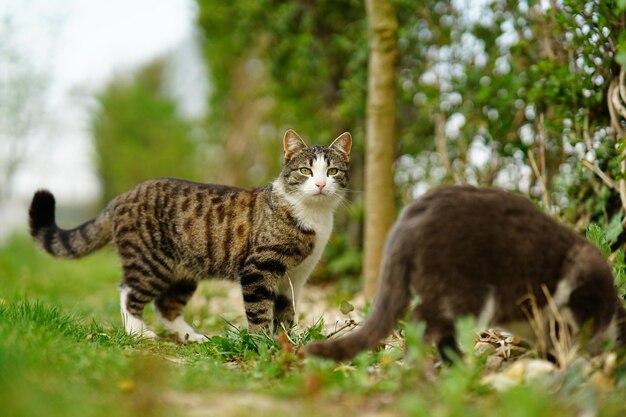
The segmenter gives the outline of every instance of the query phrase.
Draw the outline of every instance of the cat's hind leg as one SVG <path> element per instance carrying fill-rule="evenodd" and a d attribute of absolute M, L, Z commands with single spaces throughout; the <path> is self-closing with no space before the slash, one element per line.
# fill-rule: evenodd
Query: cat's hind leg
<path fill-rule="evenodd" d="M 140 251 L 136 245 L 122 243 L 120 253 L 122 258 L 123 280 L 121 285 L 120 304 L 122 317 L 126 333 L 149 338 L 156 338 L 156 333 L 149 329 L 142 317 L 145 306 L 153 301 L 168 286 L 170 273 L 164 266 L 158 266 L 149 258 L 136 256 Z"/>
<path fill-rule="evenodd" d="M 124 327 L 127 334 L 150 338 L 155 338 L 158 336 L 153 331 L 149 330 L 142 318 L 142 312 L 146 302 L 143 302 L 130 287 L 122 285 L 120 292 L 120 308 Z"/>
<path fill-rule="evenodd" d="M 458 345 L 456 338 L 456 334 L 454 320 L 446 317 L 441 311 L 441 306 L 424 303 L 418 306 L 413 310 L 412 319 L 415 322 L 422 320 L 426 323 L 426 327 L 424 337 L 426 341 L 434 343 L 441 359 L 447 365 L 451 365 L 455 357 L 462 358 L 463 354 Z"/>
<path fill-rule="evenodd" d="M 208 337 L 195 331 L 185 320 L 182 314 L 182 310 L 194 293 L 197 287 L 197 283 L 192 281 L 176 281 L 164 291 L 159 296 L 154 302 L 155 312 L 158 319 L 165 329 L 171 334 L 176 334 L 180 342 L 190 342 L 203 343 L 209 341 Z"/>

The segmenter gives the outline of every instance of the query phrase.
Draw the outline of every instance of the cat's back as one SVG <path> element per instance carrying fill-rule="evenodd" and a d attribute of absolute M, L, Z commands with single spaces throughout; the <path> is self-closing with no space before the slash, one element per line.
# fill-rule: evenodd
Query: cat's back
<path fill-rule="evenodd" d="M 185 254 L 186 258 L 193 257 L 202 258 L 213 257 L 216 264 L 228 257 L 232 253 L 244 252 L 247 247 L 248 236 L 251 232 L 252 217 L 257 209 L 259 197 L 264 194 L 263 188 L 248 190 L 223 185 L 199 183 L 173 178 L 159 178 L 142 183 L 116 198 L 111 204 L 113 215 L 114 240 L 118 242 L 131 239 L 153 249 L 157 248 L 171 252 L 170 257 L 177 258 L 176 253 Z M 207 250 L 210 241 L 214 243 Z"/>
<path fill-rule="evenodd" d="M 498 188 L 481 188 L 469 186 L 452 186 L 438 188 L 426 194 L 409 205 L 403 212 L 401 221 L 418 221 L 422 228 L 430 230 L 434 228 L 441 232 L 470 233 L 477 235 L 487 235 L 494 238 L 498 235 L 508 237 L 513 233 L 520 235 L 544 234 L 549 231 L 553 237 L 568 240 L 576 238 L 576 234 L 549 216 L 542 212 L 527 198 Z"/>
<path fill-rule="evenodd" d="M 227 202 L 235 202 L 243 204 L 241 208 L 254 206 L 256 194 L 263 192 L 262 188 L 247 190 L 225 185 L 195 182 L 176 178 L 155 178 L 141 183 L 115 198 L 110 204 L 112 209 L 117 210 L 124 207 L 136 206 L 149 210 L 158 210 L 163 214 L 170 214 L 172 218 L 178 212 L 192 211 L 198 216 L 202 215 L 202 210 L 211 205 L 217 205 Z"/>
<path fill-rule="evenodd" d="M 428 210 L 429 217 L 433 220 L 448 220 L 445 216 L 470 214 L 476 217 L 516 215 L 536 216 L 541 214 L 527 198 L 496 188 L 482 188 L 470 186 L 447 186 L 433 189 L 410 204 L 405 211 L 408 217 Z"/>
<path fill-rule="evenodd" d="M 144 182 L 119 197 L 112 203 L 113 215 L 114 242 L 121 248 L 131 245 L 144 251 L 158 251 L 163 258 L 170 259 L 172 264 L 176 264 L 181 274 L 189 276 L 235 276 L 243 262 L 255 248 L 280 248 L 283 253 L 306 255 L 313 249 L 316 233 L 312 230 L 302 228 L 285 202 L 274 193 L 271 185 L 248 190 L 217 184 L 207 184 L 169 178 L 164 178 Z"/>
<path fill-rule="evenodd" d="M 478 277 L 527 278 L 537 275 L 557 276 L 566 253 L 574 244 L 588 244 L 586 240 L 538 209 L 525 197 L 496 188 L 464 187 L 441 187 L 428 193 L 411 204 L 403 212 L 399 222 L 409 235 L 414 237 L 416 259 L 424 270 L 447 270 L 451 275 L 463 273 Z"/>

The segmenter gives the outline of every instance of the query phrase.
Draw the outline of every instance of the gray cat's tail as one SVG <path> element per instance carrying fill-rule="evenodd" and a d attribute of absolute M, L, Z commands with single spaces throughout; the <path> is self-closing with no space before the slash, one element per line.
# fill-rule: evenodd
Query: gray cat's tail
<path fill-rule="evenodd" d="M 111 241 L 112 237 L 111 223 L 108 209 L 104 211 L 98 216 L 73 229 L 68 230 L 60 229 L 55 223 L 55 198 L 48 190 L 40 190 L 35 193 L 29 209 L 29 218 L 30 234 L 38 245 L 51 255 L 61 258 L 78 258 L 86 255 L 102 247 Z"/>
<path fill-rule="evenodd" d="M 360 328 L 339 339 L 313 343 L 306 346 L 304 350 L 306 354 L 333 359 L 337 361 L 351 359 L 362 351 L 374 348 L 385 337 L 390 334 L 397 322 L 408 307 L 410 294 L 409 290 L 413 247 L 411 243 L 403 241 L 406 234 L 394 227 L 390 233 L 385 246 L 385 254 L 382 264 L 378 291 L 371 314 Z"/>

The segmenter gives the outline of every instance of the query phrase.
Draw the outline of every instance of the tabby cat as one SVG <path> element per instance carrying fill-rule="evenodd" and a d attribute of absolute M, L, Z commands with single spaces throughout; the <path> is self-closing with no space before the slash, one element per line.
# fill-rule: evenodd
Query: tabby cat
<path fill-rule="evenodd" d="M 526 198 L 502 190 L 468 187 L 448 187 L 434 190 L 407 206 L 392 229 L 386 243 L 378 293 L 371 314 L 360 328 L 342 338 L 308 345 L 304 350 L 309 354 L 341 360 L 351 358 L 361 351 L 375 347 L 383 337 L 389 334 L 400 316 L 406 311 L 413 296 L 417 295 L 421 301 L 412 313 L 412 319 L 425 321 L 425 338 L 435 343 L 442 358 L 449 361 L 448 352 L 460 354 L 455 338 L 455 319 L 469 315 L 479 318 L 478 322 L 517 329 L 525 322 L 533 299 L 545 319 L 549 319 L 550 311 L 542 286 L 546 288 L 571 330 L 576 331 L 587 323 L 596 346 L 605 339 L 612 339 L 620 346 L 626 345 L 626 311 L 616 292 L 611 271 L 601 253 L 593 244 L 540 211 Z"/>
<path fill-rule="evenodd" d="M 157 335 L 146 326 L 141 314 L 148 303 L 153 302 L 157 317 L 166 330 L 183 341 L 204 342 L 207 337 L 196 332 L 183 318 L 182 309 L 195 291 L 200 279 L 220 277 L 238 281 L 242 288 L 245 310 L 250 331 L 259 332 L 293 321 L 296 302 L 304 284 L 319 259 L 331 233 L 334 209 L 343 198 L 348 181 L 349 159 L 352 140 L 349 133 L 343 133 L 329 146 L 308 147 L 295 131 L 288 129 L 283 138 L 284 164 L 279 176 L 269 185 L 251 190 L 165 178 L 148 181 L 113 199 L 99 216 L 71 230 L 60 229 L 55 222 L 55 199 L 49 191 L 42 190 L 35 193 L 29 210 L 31 235 L 44 250 L 56 257 L 76 258 L 89 254 L 113 240 L 120 256 L 123 271 L 120 306 L 126 332 L 152 338 Z"/>

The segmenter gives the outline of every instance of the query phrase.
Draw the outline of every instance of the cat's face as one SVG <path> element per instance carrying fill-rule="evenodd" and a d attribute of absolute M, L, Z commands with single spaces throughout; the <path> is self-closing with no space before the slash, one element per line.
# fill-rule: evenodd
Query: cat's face
<path fill-rule="evenodd" d="M 308 147 L 300 137 L 292 130 L 288 130 L 283 138 L 285 160 L 281 176 L 285 191 L 289 195 L 305 202 L 334 203 L 339 201 L 343 196 L 348 182 L 349 158 L 352 140 L 350 134 L 346 132 L 341 135 L 329 146 L 318 146 Z"/>

